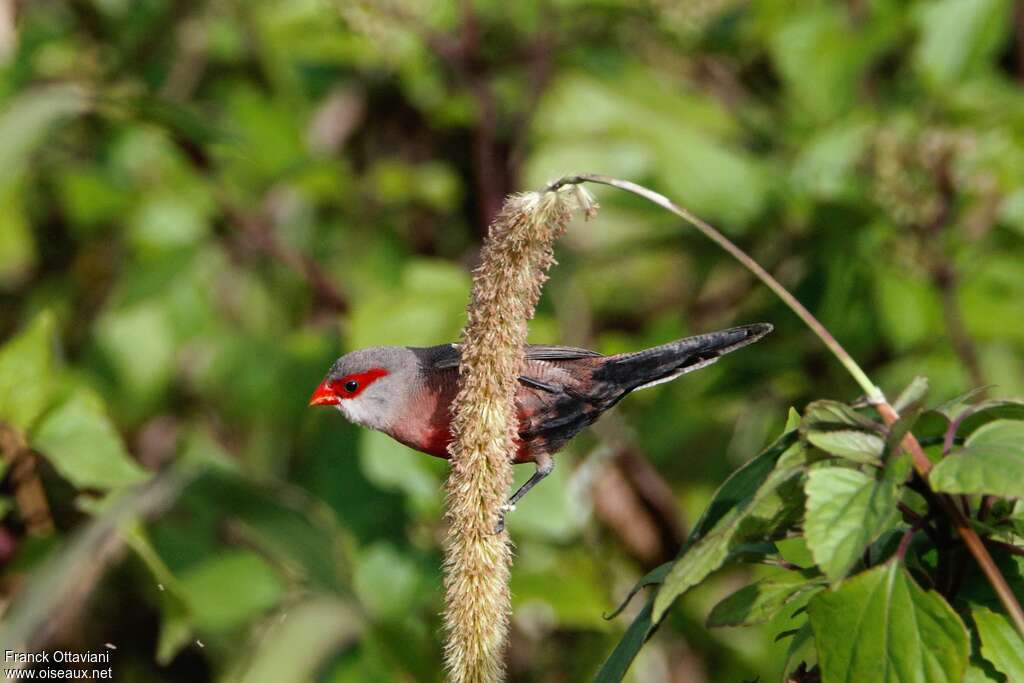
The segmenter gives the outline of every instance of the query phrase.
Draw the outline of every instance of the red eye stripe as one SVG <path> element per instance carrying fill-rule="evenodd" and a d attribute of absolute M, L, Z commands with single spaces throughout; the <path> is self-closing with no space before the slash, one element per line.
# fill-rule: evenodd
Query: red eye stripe
<path fill-rule="evenodd" d="M 331 387 L 337 397 L 342 400 L 351 399 L 356 397 L 362 393 L 367 387 L 380 378 L 389 374 L 388 371 L 382 368 L 372 368 L 363 372 L 350 374 L 331 382 Z M 345 386 L 351 382 L 356 382 L 356 387 L 351 391 Z"/>

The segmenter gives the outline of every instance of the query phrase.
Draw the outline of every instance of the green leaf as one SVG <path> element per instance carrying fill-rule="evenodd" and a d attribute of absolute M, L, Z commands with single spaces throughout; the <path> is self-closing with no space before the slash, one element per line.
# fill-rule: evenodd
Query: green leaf
<path fill-rule="evenodd" d="M 24 194 L 17 186 L 6 190 L 0 189 L 0 290 L 13 289 L 28 279 L 36 262 L 36 247 L 32 234 L 32 229 L 24 203 Z"/>
<path fill-rule="evenodd" d="M 361 604 L 365 605 L 370 614 L 381 619 L 395 619 L 407 613 L 419 590 L 419 573 L 416 566 L 409 557 L 398 552 L 390 543 L 378 543 L 366 549 L 358 559 L 353 579 L 355 590 L 360 599 Z"/>
<path fill-rule="evenodd" d="M 191 615 L 181 585 L 153 546 L 144 526 L 138 521 L 134 521 L 122 530 L 122 536 L 150 572 L 157 586 L 160 615 L 160 632 L 157 644 L 156 661 L 162 665 L 168 664 L 189 641 L 193 632 Z"/>
<path fill-rule="evenodd" d="M 770 47 L 775 67 L 786 87 L 786 92 L 793 101 L 790 106 L 799 111 L 801 116 L 822 120 L 850 111 L 856 102 L 857 84 L 863 71 L 871 61 L 875 53 L 884 47 L 898 25 L 894 22 L 875 21 L 857 31 L 851 30 L 849 19 L 836 5 L 813 5 L 788 14 L 786 23 L 772 37 Z"/>
<path fill-rule="evenodd" d="M 880 329 L 886 340 L 896 352 L 907 353 L 933 337 L 942 322 L 942 304 L 939 295 L 926 279 L 903 269 L 897 269 L 880 260 L 873 275 L 876 313 Z"/>
<path fill-rule="evenodd" d="M 252 551 L 227 550 L 190 568 L 181 574 L 179 583 L 182 593 L 199 628 L 211 631 L 225 631 L 238 627 L 277 604 L 284 592 L 284 583 L 261 557 Z"/>
<path fill-rule="evenodd" d="M 546 615 L 562 628 L 571 629 L 609 630 L 601 608 L 607 597 L 607 576 L 603 567 L 593 562 L 592 556 L 581 551 L 567 549 L 535 565 L 519 566 L 511 577 L 510 588 L 513 598 L 513 610 L 518 611 L 522 607 L 535 610 L 540 606 Z M 423 597 L 429 597 L 433 591 L 420 590 L 418 594 L 422 598 L 413 605 L 423 603 Z M 555 591 L 550 590 L 552 585 L 560 587 Z"/>
<path fill-rule="evenodd" d="M 636 655 L 655 629 L 655 623 L 652 619 L 653 607 L 652 599 L 637 615 L 617 645 L 594 678 L 594 683 L 617 683 L 623 679 Z"/>
<path fill-rule="evenodd" d="M 940 415 L 949 423 L 960 422 L 956 433 L 960 436 L 968 436 L 980 427 L 992 421 L 1001 419 L 1018 420 L 1024 420 L 1024 401 L 1012 399 L 993 399 L 975 403 L 971 400 L 990 387 L 981 387 L 943 403 L 927 412 Z"/>
<path fill-rule="evenodd" d="M 808 442 L 827 453 L 862 463 L 879 463 L 885 446 L 885 442 L 876 424 L 844 404 L 835 401 L 823 400 L 814 402 L 807 406 L 800 428 L 801 433 Z"/>
<path fill-rule="evenodd" d="M 975 388 L 967 392 L 946 401 L 930 410 L 941 415 L 949 422 L 956 420 L 968 411 L 973 411 L 978 404 L 973 400 L 979 395 L 991 387 L 986 386 Z"/>
<path fill-rule="evenodd" d="M 713 608 L 707 619 L 707 625 L 711 627 L 732 626 L 745 626 L 763 623 L 771 619 L 784 607 L 801 594 L 820 590 L 826 585 L 822 578 L 813 578 L 802 572 L 785 572 L 776 576 L 766 578 L 744 587 L 724 599 Z"/>
<path fill-rule="evenodd" d="M 965 447 L 969 448 L 1018 449 L 1024 447 L 1022 443 L 1024 436 L 1024 421 L 999 419 L 989 422 L 972 433 L 965 441 Z"/>
<path fill-rule="evenodd" d="M 806 569 L 816 566 L 812 554 L 807 546 L 805 536 L 796 536 L 791 538 L 781 539 L 775 542 L 775 545 L 779 554 L 784 560 L 801 568 Z"/>
<path fill-rule="evenodd" d="M 801 663 L 805 663 L 807 669 L 813 668 L 817 663 L 818 659 L 812 630 L 810 622 L 806 618 L 798 630 L 793 634 L 793 638 L 787 651 L 784 675 L 788 675 L 799 667 Z"/>
<path fill-rule="evenodd" d="M 981 652 L 983 657 L 994 665 L 997 670 L 1006 676 L 1008 681 L 1024 681 L 1024 639 L 1017 633 L 1008 617 L 980 606 L 973 606 L 971 612 L 981 640 Z"/>
<path fill-rule="evenodd" d="M 96 321 L 95 334 L 99 345 L 117 374 L 118 388 L 136 403 L 150 399 L 166 386 L 172 378 L 175 349 L 174 326 L 166 306 L 151 298 L 145 303 L 127 308 L 107 311 Z"/>
<path fill-rule="evenodd" d="M 299 683 L 321 679 L 318 675 L 327 660 L 356 641 L 365 627 L 363 620 L 351 605 L 329 595 L 314 595 L 291 608 L 273 623 L 264 636 L 253 643 L 248 651 L 238 658 L 238 667 L 226 680 L 244 683 Z"/>
<path fill-rule="evenodd" d="M 326 590 L 336 592 L 346 588 L 351 573 L 349 559 L 343 547 L 343 538 L 334 515 L 322 502 L 311 498 L 303 491 L 294 487 L 261 485 L 226 471 L 211 470 L 189 487 L 188 496 L 215 503 L 220 515 L 229 516 L 246 539 L 272 560 L 274 565 L 301 579 Z"/>
<path fill-rule="evenodd" d="M 1005 683 L 1005 677 L 995 672 L 990 665 L 984 662 L 979 663 L 972 659 L 969 664 L 962 683 Z"/>
<path fill-rule="evenodd" d="M 799 412 L 794 408 L 790 406 L 787 416 L 786 424 L 782 433 L 786 433 L 798 429 L 802 418 Z"/>
<path fill-rule="evenodd" d="M 19 335 L 6 342 L 0 349 L 0 419 L 22 430 L 27 430 L 49 405 L 53 386 L 55 319 L 50 312 L 42 312 Z"/>
<path fill-rule="evenodd" d="M 992 56 L 1000 47 L 1010 25 L 1010 2 L 1006 0 L 942 0 L 938 2 L 922 4 L 919 16 L 919 28 L 921 36 L 915 55 L 915 62 L 922 73 L 937 87 L 950 86 L 974 70 L 988 64 Z"/>
<path fill-rule="evenodd" d="M 855 576 L 837 588 L 819 593 L 809 602 L 808 611 L 817 646 L 823 681 L 827 683 L 922 683 L 961 683 L 967 667 L 969 647 L 967 630 L 957 614 L 937 592 L 922 590 L 899 563 L 893 561 Z"/>
<path fill-rule="evenodd" d="M 648 586 L 661 584 L 673 566 L 673 562 L 667 562 L 650 571 L 637 582 L 618 606 L 611 612 L 605 616 L 605 619 L 613 619 L 621 613 L 626 608 L 633 598 L 639 591 Z"/>
<path fill-rule="evenodd" d="M 42 143 L 60 120 L 85 111 L 88 105 L 87 94 L 81 87 L 70 84 L 38 88 L 24 93 L 8 104 L 0 116 L 0 167 L 4 172 L 0 185 L 11 182 L 17 178 L 23 170 L 31 153 Z"/>
<path fill-rule="evenodd" d="M 808 476 L 806 486 L 807 502 L 804 528 L 808 545 L 818 565 L 832 583 L 841 580 L 856 562 L 868 545 L 896 521 L 900 485 L 906 475 L 909 461 L 905 458 L 894 459 L 878 479 L 858 470 L 839 467 L 827 467 L 813 470 Z"/>
<path fill-rule="evenodd" d="M 813 445 L 821 450 L 833 455 L 861 463 L 875 463 L 879 462 L 885 446 L 885 442 L 881 436 L 873 432 L 850 430 L 827 431 L 823 430 L 812 430 L 807 433 L 807 440 Z"/>
<path fill-rule="evenodd" d="M 847 426 L 870 430 L 878 429 L 876 423 L 845 404 L 834 400 L 819 400 L 811 403 L 806 407 L 801 428 L 805 430 L 813 428 L 838 427 Z"/>
<path fill-rule="evenodd" d="M 949 493 L 978 494 L 989 494 L 1006 497 L 1024 497 L 1024 421 L 1012 420 L 994 420 L 977 429 L 966 441 L 964 447 L 955 449 L 934 467 L 928 480 L 935 490 Z"/>
<path fill-rule="evenodd" d="M 658 622 L 677 598 L 724 564 L 732 552 L 749 541 L 765 539 L 793 521 L 801 504 L 799 482 L 803 472 L 805 448 L 791 431 L 730 477 L 719 490 L 695 528 L 656 596 L 653 617 Z"/>
<path fill-rule="evenodd" d="M 900 394 L 893 403 L 893 408 L 900 413 L 920 404 L 927 394 L 929 387 L 929 383 L 926 377 L 919 376 L 914 378 L 911 382 Z"/>
<path fill-rule="evenodd" d="M 78 488 L 95 488 L 108 490 L 145 481 L 150 475 L 128 455 L 121 438 L 97 398 L 79 392 L 47 414 L 31 434 L 30 441 L 32 447 L 44 455 L 62 476 Z"/>

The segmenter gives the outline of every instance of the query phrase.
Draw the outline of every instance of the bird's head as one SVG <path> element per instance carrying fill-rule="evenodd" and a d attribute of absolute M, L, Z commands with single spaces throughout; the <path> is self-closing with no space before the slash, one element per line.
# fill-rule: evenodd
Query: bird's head
<path fill-rule="evenodd" d="M 326 376 L 311 396 L 309 405 L 333 405 L 351 422 L 375 429 L 384 430 L 394 422 L 405 401 L 407 390 L 414 385 L 418 368 L 417 359 L 411 351 L 403 347 L 378 347 L 354 351 L 339 358 L 332 366 Z"/>

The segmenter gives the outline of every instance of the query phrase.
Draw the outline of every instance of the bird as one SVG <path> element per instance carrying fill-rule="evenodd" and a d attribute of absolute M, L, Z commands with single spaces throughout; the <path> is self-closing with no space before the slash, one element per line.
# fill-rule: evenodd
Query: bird
<path fill-rule="evenodd" d="M 755 323 L 685 338 L 636 352 L 606 355 L 587 349 L 567 346 L 527 345 L 514 399 L 518 424 L 512 461 L 516 464 L 533 462 L 537 470 L 510 498 L 501 511 L 497 531 L 503 531 L 505 517 L 535 485 L 553 472 L 553 455 L 575 436 L 633 391 L 655 386 L 715 363 L 721 356 L 761 340 L 774 329 L 770 323 Z M 310 397 L 309 406 L 334 406 L 353 424 L 380 431 L 416 451 L 447 459 L 452 438 L 450 406 L 458 390 L 460 343 L 450 343 L 428 347 L 380 346 L 353 351 L 337 359 Z"/>

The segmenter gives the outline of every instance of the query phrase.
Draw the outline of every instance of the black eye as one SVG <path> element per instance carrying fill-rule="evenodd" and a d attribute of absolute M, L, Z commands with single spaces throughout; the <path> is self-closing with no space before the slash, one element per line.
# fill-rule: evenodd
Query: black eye
<path fill-rule="evenodd" d="M 356 391 L 359 386 L 358 382 L 354 380 L 351 380 L 345 383 L 344 387 L 347 392 L 352 393 Z"/>

